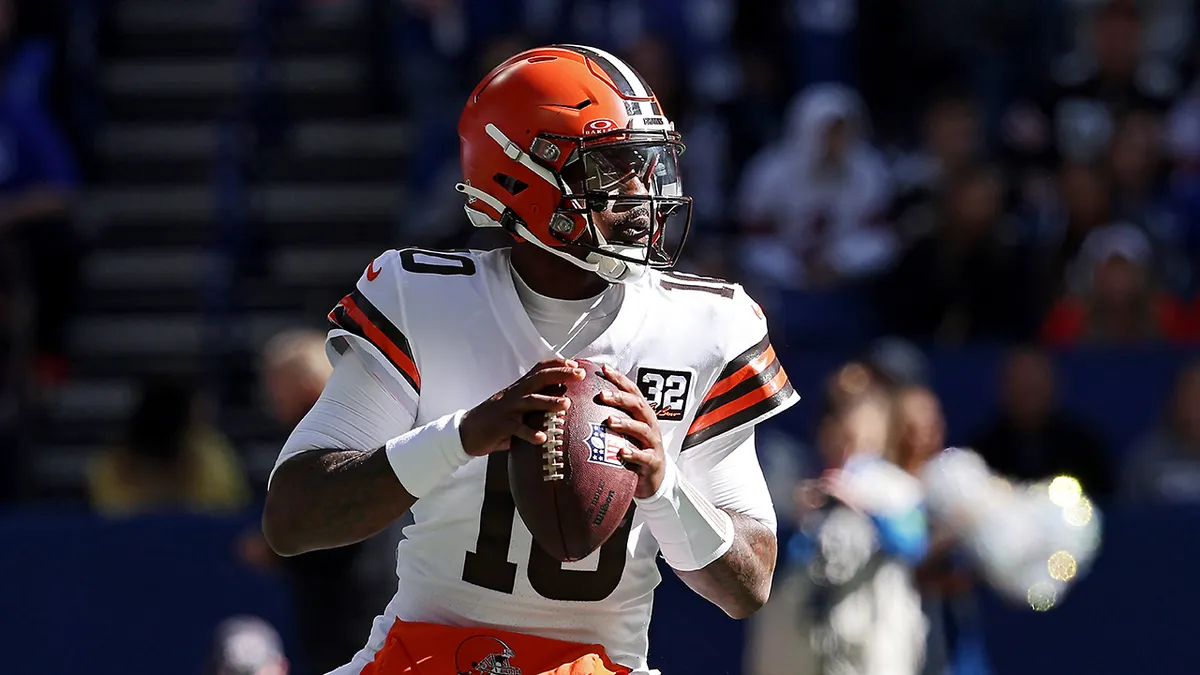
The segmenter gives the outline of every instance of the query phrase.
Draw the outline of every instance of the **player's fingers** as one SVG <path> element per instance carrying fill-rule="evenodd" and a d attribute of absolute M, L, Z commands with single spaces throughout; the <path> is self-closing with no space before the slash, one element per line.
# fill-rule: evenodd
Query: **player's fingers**
<path fill-rule="evenodd" d="M 583 370 L 575 367 L 557 366 L 539 370 L 530 374 L 514 389 L 518 393 L 523 394 L 539 392 L 549 386 L 566 383 L 575 380 L 582 380 L 585 374 Z"/>
<path fill-rule="evenodd" d="M 618 386 L 622 391 L 634 394 L 641 395 L 635 383 L 622 373 L 606 364 L 602 366 L 602 372 L 604 376 Z"/>
<path fill-rule="evenodd" d="M 529 394 L 519 399 L 515 400 L 513 404 L 515 409 L 522 412 L 535 411 L 558 412 L 567 410 L 570 406 L 570 399 L 565 397 L 559 397 L 541 394 Z"/>
<path fill-rule="evenodd" d="M 531 374 L 538 371 L 550 368 L 576 368 L 578 365 L 575 360 L 563 358 L 555 358 L 542 361 L 535 365 L 529 372 Z"/>
<path fill-rule="evenodd" d="M 607 423 L 610 429 L 622 434 L 643 448 L 652 448 L 657 444 L 652 427 L 644 422 L 622 416 L 611 416 Z"/>
<path fill-rule="evenodd" d="M 541 445 L 546 442 L 547 438 L 545 432 L 531 428 L 519 420 L 511 420 L 511 424 L 508 436 L 519 438 L 528 442 L 534 445 Z"/>
<path fill-rule="evenodd" d="M 654 413 L 648 403 L 640 393 L 632 393 L 624 391 L 606 390 L 600 393 L 600 399 L 603 403 L 620 409 L 628 413 L 636 420 L 647 423 L 653 419 Z"/>
<path fill-rule="evenodd" d="M 644 467 L 648 468 L 656 462 L 656 458 L 652 452 L 631 446 L 627 446 L 618 453 L 618 458 L 632 467 Z"/>

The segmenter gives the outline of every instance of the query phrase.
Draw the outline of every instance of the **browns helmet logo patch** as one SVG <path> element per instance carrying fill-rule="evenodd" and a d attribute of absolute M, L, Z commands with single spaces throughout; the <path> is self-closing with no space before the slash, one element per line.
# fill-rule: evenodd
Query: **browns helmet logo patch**
<path fill-rule="evenodd" d="M 522 675 L 521 669 L 511 663 L 516 655 L 507 644 L 495 637 L 484 635 L 477 635 L 469 638 L 461 643 L 455 652 L 455 659 L 457 675 Z"/>

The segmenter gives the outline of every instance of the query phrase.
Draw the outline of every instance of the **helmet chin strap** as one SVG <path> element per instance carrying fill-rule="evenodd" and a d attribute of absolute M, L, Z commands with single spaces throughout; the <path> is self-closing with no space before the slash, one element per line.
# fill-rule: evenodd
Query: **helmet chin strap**
<path fill-rule="evenodd" d="M 582 269 L 595 273 L 610 283 L 625 283 L 641 278 L 646 266 L 628 262 L 593 252 L 589 253 L 586 258 L 581 259 L 558 248 L 544 244 L 519 218 L 515 224 L 516 233 L 525 241 Z M 470 185 L 458 183 L 455 189 L 469 197 L 483 202 L 500 214 L 506 211 L 505 205 L 486 192 Z M 642 251 L 642 247 L 613 244 L 608 243 L 600 231 L 595 231 L 598 248 L 618 254 L 633 257 Z M 464 208 L 471 223 L 476 227 L 502 227 L 500 223 L 490 216 L 468 204 Z"/>

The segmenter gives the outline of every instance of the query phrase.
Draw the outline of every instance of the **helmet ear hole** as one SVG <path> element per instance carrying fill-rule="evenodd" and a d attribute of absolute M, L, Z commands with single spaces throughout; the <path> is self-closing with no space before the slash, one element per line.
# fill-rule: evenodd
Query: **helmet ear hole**
<path fill-rule="evenodd" d="M 498 173 L 493 176 L 493 180 L 501 187 L 514 196 L 518 195 L 523 191 L 528 188 L 528 184 L 514 177 L 502 173 Z"/>

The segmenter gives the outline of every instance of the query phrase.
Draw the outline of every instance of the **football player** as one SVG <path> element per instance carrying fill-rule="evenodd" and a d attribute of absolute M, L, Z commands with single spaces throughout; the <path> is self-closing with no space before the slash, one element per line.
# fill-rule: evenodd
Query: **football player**
<path fill-rule="evenodd" d="M 647 638 L 659 554 L 691 588 L 735 618 L 747 617 L 767 601 L 776 557 L 775 515 L 754 447 L 754 425 L 798 400 L 770 344 L 762 311 L 738 285 L 671 272 L 690 222 L 691 200 L 682 194 L 678 161 L 684 145 L 644 80 L 623 61 L 598 49 L 561 44 L 517 54 L 488 74 L 470 95 L 459 123 L 466 214 L 475 226 L 503 228 L 513 236 L 513 246 L 492 251 L 392 250 L 370 262 L 356 286 L 331 312 L 327 351 L 336 368 L 323 394 L 284 445 L 271 478 L 262 526 L 269 542 L 283 556 L 350 544 L 368 538 L 411 509 L 414 520 L 398 550 L 399 590 L 376 622 L 364 648 L 336 675 L 411 673 L 648 673 Z M 535 544 L 516 511 L 508 483 L 506 450 L 513 436 L 542 445 L 546 434 L 521 422 L 528 411 L 565 411 L 569 401 L 539 392 L 584 375 L 572 358 L 596 361 L 619 390 L 602 401 L 629 414 L 611 418 L 609 426 L 637 442 L 620 458 L 639 475 L 631 516 L 599 550 L 578 563 L 560 563 Z M 505 645 L 501 652 L 463 656 L 486 646 Z"/>

